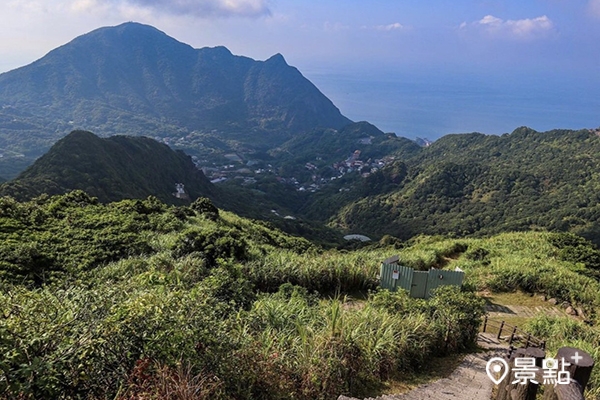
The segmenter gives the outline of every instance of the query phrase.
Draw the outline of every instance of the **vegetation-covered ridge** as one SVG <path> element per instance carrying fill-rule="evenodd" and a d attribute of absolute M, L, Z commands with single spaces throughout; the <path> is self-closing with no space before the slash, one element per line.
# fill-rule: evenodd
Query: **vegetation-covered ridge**
<path fill-rule="evenodd" d="M 185 200 L 201 197 L 216 197 L 216 190 L 201 171 L 197 169 L 190 157 L 181 152 L 172 150 L 166 145 L 145 137 L 119 136 L 100 138 L 92 133 L 84 131 L 73 131 L 54 145 L 48 152 L 22 173 L 14 180 L 0 187 L 0 195 L 9 195 L 20 200 L 27 200 L 45 194 L 49 195 L 62 194 L 76 189 L 83 190 L 103 202 L 116 201 L 129 198 L 143 199 L 152 194 L 164 202 L 186 204 Z M 176 184 L 184 184 L 182 198 L 175 198 Z"/>
<path fill-rule="evenodd" d="M 116 136 L 101 138 L 88 131 L 74 131 L 53 145 L 50 150 L 16 178 L 0 186 L 0 195 L 9 196 L 21 201 L 30 200 L 38 196 L 64 194 L 74 190 L 82 190 L 104 203 L 126 199 L 144 199 L 151 195 L 166 203 L 177 205 L 188 205 L 199 197 L 207 197 L 218 206 L 244 216 L 270 221 L 287 232 L 318 241 L 324 244 L 336 245 L 341 239 L 339 232 L 320 224 L 304 220 L 287 220 L 269 211 L 278 206 L 270 199 L 277 199 L 276 190 L 267 197 L 263 192 L 239 186 L 214 186 L 189 156 L 151 138 L 128 136 Z"/>
<path fill-rule="evenodd" d="M 320 210 L 334 210 L 335 215 L 331 220 L 332 226 L 376 236 L 389 234 L 406 239 L 418 234 L 488 235 L 507 231 L 541 229 L 574 232 L 600 244 L 600 177 L 596 167 L 600 162 L 600 137 L 590 130 L 537 132 L 527 128 L 520 128 L 509 134 L 500 136 L 477 134 L 447 135 L 412 157 L 403 159 L 365 180 L 365 184 L 376 183 L 386 189 L 371 196 L 360 196 L 348 191 L 330 199 L 322 197 Z M 354 193 L 361 193 L 362 187 L 357 187 Z"/>
<path fill-rule="evenodd" d="M 586 241 L 574 235 L 535 232 L 505 234 L 485 239 L 450 239 L 442 237 L 419 237 L 403 244 L 389 239 L 360 251 L 324 251 L 305 240 L 285 235 L 261 222 L 248 220 L 215 208 L 207 199 L 200 199 L 188 206 L 168 206 L 153 198 L 103 204 L 79 191 L 60 196 L 44 196 L 23 204 L 6 197 L 0 200 L 0 353 L 0 398 L 110 398 L 168 397 L 170 393 L 194 393 L 198 399 L 335 399 L 339 394 L 368 395 L 384 390 L 386 382 L 423 369 L 432 357 L 462 351 L 473 345 L 483 311 L 482 302 L 471 290 L 509 291 L 517 289 L 541 293 L 571 302 L 586 311 L 588 325 L 576 321 L 560 322 L 586 350 L 598 343 L 598 318 L 595 312 L 600 301 L 600 286 L 597 279 L 599 252 Z M 467 280 L 464 289 L 443 288 L 429 301 L 408 298 L 407 294 L 375 290 L 380 260 L 398 252 L 403 264 L 421 269 L 459 266 L 466 271 Z M 543 336 L 552 325 L 541 321 L 530 327 Z M 589 393 L 597 393 L 598 380 L 595 375 Z M 346 300 L 361 293 L 365 300 Z"/>
<path fill-rule="evenodd" d="M 340 128 L 350 122 L 322 93 L 295 68 L 289 66 L 281 55 L 277 54 L 265 61 L 256 61 L 246 57 L 235 56 L 224 47 L 195 49 L 150 26 L 129 22 L 118 26 L 101 28 L 76 38 L 31 64 L 0 75 L 0 154 L 4 155 L 0 168 L 8 179 L 11 171 L 8 159 L 33 159 L 43 153 L 56 141 L 75 128 L 91 130 L 104 136 L 117 134 L 144 135 L 175 142 L 180 141 L 197 146 L 202 142 L 208 148 L 223 146 L 231 151 L 241 148 L 254 149 L 268 147 L 274 142 L 281 143 L 294 134 L 320 127 Z"/>
<path fill-rule="evenodd" d="M 350 124 L 339 130 L 317 130 L 298 135 L 270 153 L 252 160 L 228 161 L 219 168 L 208 168 L 211 178 L 222 177 L 226 182 L 212 185 L 195 167 L 189 158 L 149 139 L 119 137 L 104 139 L 74 133 L 61 141 L 18 179 L 4 184 L 0 192 L 20 198 L 29 198 L 42 193 L 63 193 L 72 189 L 83 189 L 105 201 L 154 195 L 165 201 L 174 202 L 175 183 L 184 183 L 192 200 L 199 196 L 208 196 L 219 206 L 245 216 L 269 220 L 286 231 L 334 244 L 336 240 L 333 231 L 364 234 L 376 238 L 389 234 L 405 240 L 420 234 L 449 234 L 457 237 L 486 235 L 509 231 L 543 230 L 572 232 L 600 244 L 599 207 L 600 176 L 594 169 L 600 161 L 600 137 L 590 130 L 537 132 L 523 127 L 509 135 L 489 136 L 479 134 L 449 135 L 423 149 L 405 139 L 386 134 L 366 122 Z M 329 229 L 318 229 L 327 222 Z"/>

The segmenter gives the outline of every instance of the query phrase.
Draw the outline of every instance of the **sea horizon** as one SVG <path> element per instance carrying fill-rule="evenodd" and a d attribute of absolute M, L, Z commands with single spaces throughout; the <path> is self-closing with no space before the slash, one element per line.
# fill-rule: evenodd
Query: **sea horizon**
<path fill-rule="evenodd" d="M 600 127 L 600 80 L 576 76 L 562 76 L 549 73 L 541 74 L 504 75 L 498 72 L 486 75 L 463 72 L 425 71 L 395 71 L 378 74 L 374 72 L 344 71 L 340 72 L 332 69 L 309 69 L 303 72 L 346 116 L 354 121 L 368 121 L 385 132 L 393 132 L 400 136 L 413 139 L 418 137 L 433 140 L 449 134 L 478 132 L 498 135 L 509 133 L 522 126 L 527 126 L 538 131 L 546 131 L 556 129 L 590 129 Z"/>

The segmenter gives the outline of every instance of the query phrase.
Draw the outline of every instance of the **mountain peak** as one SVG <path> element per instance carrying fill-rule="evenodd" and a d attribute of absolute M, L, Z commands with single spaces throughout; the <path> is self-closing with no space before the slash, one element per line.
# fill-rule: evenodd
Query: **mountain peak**
<path fill-rule="evenodd" d="M 111 28 L 114 28 L 123 30 L 126 29 L 131 29 L 150 30 L 154 31 L 161 32 L 161 31 L 154 27 L 150 25 L 144 24 L 137 22 L 133 21 L 129 21 L 115 26 Z M 109 29 L 112 27 L 106 27 Z"/>
<path fill-rule="evenodd" d="M 277 53 L 265 61 L 266 63 L 277 64 L 281 64 L 287 66 L 289 66 L 288 65 L 285 59 L 282 54 L 278 53 Z"/>
<path fill-rule="evenodd" d="M 185 46 L 191 50 L 192 47 L 176 40 L 160 30 L 152 26 L 134 22 L 127 22 L 116 26 L 103 27 L 92 31 L 86 34 L 80 36 L 73 41 L 82 40 L 98 40 L 101 45 L 107 45 L 115 47 L 121 45 L 125 46 L 140 45 L 146 45 L 155 42 L 162 42 L 166 45 L 174 45 Z"/>
<path fill-rule="evenodd" d="M 69 140 L 88 140 L 99 139 L 98 137 L 91 132 L 83 130 L 74 130 L 67 135 L 62 139 Z"/>
<path fill-rule="evenodd" d="M 215 46 L 217 47 L 207 48 L 214 53 L 223 54 L 221 55 L 229 56 L 233 56 L 233 55 L 229 49 L 227 47 L 223 46 Z"/>
<path fill-rule="evenodd" d="M 97 132 L 104 136 L 123 134 L 161 137 L 175 135 L 188 137 L 192 132 L 215 132 L 224 143 L 232 139 L 224 136 L 233 132 L 246 132 L 239 140 L 241 147 L 255 147 L 258 142 L 264 147 L 278 146 L 295 134 L 321 127 L 340 128 L 352 121 L 342 115 L 335 105 L 295 68 L 288 65 L 281 54 L 276 54 L 264 62 L 234 55 L 224 46 L 196 49 L 173 38 L 153 27 L 135 22 L 128 22 L 116 26 L 99 28 L 76 38 L 29 65 L 0 75 L 0 104 L 8 106 L 7 111 L 0 110 L 0 137 L 27 137 L 23 144 L 37 143 L 37 148 L 18 149 L 34 157 L 43 153 L 53 143 L 71 131 L 74 126 Z M 2 123 L 25 115 L 30 119 L 7 125 Z M 54 132 L 48 135 L 34 132 Z"/>
<path fill-rule="evenodd" d="M 115 34 L 119 36 L 125 36 L 154 35 L 166 37 L 170 37 L 167 34 L 152 26 L 136 22 L 126 22 L 119 25 L 113 26 L 101 27 L 78 37 L 85 37 L 94 36 L 100 34 Z"/>

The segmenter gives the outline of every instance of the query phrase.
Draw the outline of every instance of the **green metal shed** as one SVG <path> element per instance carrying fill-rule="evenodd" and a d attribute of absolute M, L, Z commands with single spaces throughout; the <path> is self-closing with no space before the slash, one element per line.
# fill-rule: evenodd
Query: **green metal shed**
<path fill-rule="evenodd" d="M 393 260 L 391 258 L 386 260 L 381 264 L 380 275 L 380 286 L 391 291 L 396 291 L 399 287 L 409 292 L 410 296 L 416 298 L 429 298 L 433 290 L 440 286 L 449 285 L 462 286 L 464 276 L 464 272 L 459 269 L 453 271 L 449 270 L 442 270 L 433 268 L 428 271 L 416 271 L 412 268 L 399 265 L 399 259 Z"/>

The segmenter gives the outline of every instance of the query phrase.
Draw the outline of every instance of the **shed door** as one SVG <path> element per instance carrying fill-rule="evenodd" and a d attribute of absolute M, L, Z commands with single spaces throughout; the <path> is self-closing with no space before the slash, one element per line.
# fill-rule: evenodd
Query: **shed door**
<path fill-rule="evenodd" d="M 428 272 L 422 271 L 414 271 L 410 293 L 410 296 L 414 298 L 425 298 L 428 276 Z"/>

